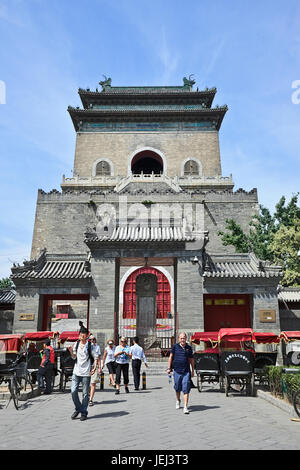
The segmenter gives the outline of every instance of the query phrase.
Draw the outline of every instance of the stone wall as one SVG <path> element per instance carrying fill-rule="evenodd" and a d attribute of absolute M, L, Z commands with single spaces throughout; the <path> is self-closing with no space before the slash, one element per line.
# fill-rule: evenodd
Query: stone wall
<path fill-rule="evenodd" d="M 105 194 L 100 191 L 92 194 L 88 191 L 77 191 L 62 193 L 55 191 L 48 193 L 39 190 L 37 204 L 31 255 L 31 259 L 36 258 L 41 250 L 45 247 L 49 253 L 60 254 L 65 253 L 86 253 L 88 249 L 83 240 L 85 231 L 87 226 L 93 228 L 97 226 L 98 220 L 96 213 L 97 207 L 102 204 L 113 204 L 118 214 L 120 195 L 111 191 Z M 240 190 L 234 193 L 227 191 L 192 194 L 185 192 L 177 194 L 157 194 L 135 195 L 123 193 L 122 197 L 126 196 L 128 205 L 151 199 L 151 201 L 168 206 L 178 203 L 183 207 L 183 214 L 185 205 L 192 205 L 192 210 L 196 212 L 197 203 L 202 205 L 204 200 L 204 219 L 203 230 L 209 230 L 209 240 L 208 251 L 213 252 L 231 253 L 235 250 L 231 247 L 224 247 L 220 238 L 217 233 L 220 229 L 224 231 L 227 218 L 233 218 L 239 223 L 245 231 L 249 231 L 249 222 L 258 209 L 257 196 L 256 190 L 248 192 Z"/>
<path fill-rule="evenodd" d="M 201 163 L 203 170 L 203 175 L 210 176 L 221 175 L 220 153 L 219 146 L 219 136 L 217 131 L 210 131 L 208 132 L 201 132 L 187 133 L 183 132 L 135 133 L 77 133 L 74 167 L 74 174 L 82 177 L 91 176 L 94 162 L 102 158 L 110 160 L 113 163 L 115 175 L 127 176 L 131 158 L 136 153 L 146 148 L 156 150 L 165 156 L 167 168 L 165 173 L 169 176 L 180 175 L 182 162 L 188 158 L 197 158 Z"/>

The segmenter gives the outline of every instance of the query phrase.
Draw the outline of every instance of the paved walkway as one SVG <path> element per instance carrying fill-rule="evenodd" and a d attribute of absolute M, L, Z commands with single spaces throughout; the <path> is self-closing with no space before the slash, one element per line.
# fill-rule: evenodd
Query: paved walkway
<path fill-rule="evenodd" d="M 147 378 L 147 389 L 136 392 L 131 385 L 129 394 L 125 394 L 122 386 L 120 395 L 116 396 L 111 388 L 95 391 L 95 405 L 89 409 L 89 419 L 83 423 L 78 419 L 72 421 L 70 417 L 74 409 L 70 393 L 55 392 L 49 396 L 38 396 L 27 401 L 19 411 L 15 410 L 12 403 L 6 408 L 0 409 L 0 449 L 71 449 L 168 450 L 259 449 L 268 449 L 277 450 L 300 449 L 300 423 L 291 421 L 288 414 L 259 397 L 249 397 L 238 395 L 227 397 L 217 389 L 205 387 L 204 392 L 199 393 L 197 389 L 192 389 L 190 399 L 190 415 L 184 415 L 182 409 L 175 410 L 175 394 L 166 376 L 155 376 Z"/>

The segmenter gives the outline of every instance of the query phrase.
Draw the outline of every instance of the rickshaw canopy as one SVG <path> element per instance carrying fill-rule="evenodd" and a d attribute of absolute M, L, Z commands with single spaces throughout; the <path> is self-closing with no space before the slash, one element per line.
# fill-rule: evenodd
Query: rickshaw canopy
<path fill-rule="evenodd" d="M 3 334 L 5 335 L 0 335 L 0 353 L 10 352 L 11 353 L 16 353 L 20 352 L 21 346 L 23 345 L 24 341 L 24 334 Z"/>
<path fill-rule="evenodd" d="M 224 341 L 231 342 L 239 342 L 252 341 L 253 331 L 252 329 L 248 328 L 222 328 L 219 330 L 218 337 L 218 342 Z"/>
<path fill-rule="evenodd" d="M 52 339 L 59 334 L 57 333 L 59 332 L 49 331 L 40 331 L 38 332 L 29 332 L 25 334 L 25 341 L 35 341 L 37 342 L 42 341 L 48 339 Z"/>
<path fill-rule="evenodd" d="M 59 340 L 59 342 L 63 344 L 65 341 L 73 342 L 77 341 L 79 338 L 79 332 L 77 331 L 62 331 L 64 332 L 60 333 Z"/>
<path fill-rule="evenodd" d="M 300 340 L 300 331 L 284 331 L 280 333 L 280 338 L 286 342 L 295 341 Z"/>
<path fill-rule="evenodd" d="M 192 336 L 190 341 L 196 344 L 200 344 L 201 341 L 206 342 L 210 341 L 211 343 L 218 342 L 218 331 L 215 331 L 211 332 L 195 332 Z"/>
<path fill-rule="evenodd" d="M 274 333 L 266 332 L 253 332 L 253 342 L 255 342 L 258 344 L 273 344 L 271 343 L 279 344 L 281 340 L 280 336 Z"/>

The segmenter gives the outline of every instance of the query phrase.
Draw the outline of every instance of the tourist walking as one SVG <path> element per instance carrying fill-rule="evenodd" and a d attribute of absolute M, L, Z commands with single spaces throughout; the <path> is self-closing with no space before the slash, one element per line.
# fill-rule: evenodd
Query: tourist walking
<path fill-rule="evenodd" d="M 191 346 L 187 342 L 187 336 L 184 332 L 179 335 L 179 343 L 176 343 L 172 348 L 169 358 L 167 374 L 170 374 L 173 368 L 174 387 L 176 394 L 176 409 L 179 409 L 181 402 L 180 395 L 182 390 L 184 396 L 184 413 L 189 414 L 188 405 L 189 395 L 191 387 L 191 379 L 194 375 L 194 365 L 193 352 Z"/>
<path fill-rule="evenodd" d="M 76 360 L 73 371 L 72 380 L 71 391 L 73 402 L 75 406 L 75 410 L 71 417 L 74 420 L 81 412 L 81 416 L 80 420 L 83 421 L 87 419 L 89 398 L 89 389 L 91 378 L 97 368 L 98 362 L 98 357 L 93 345 L 87 339 L 89 331 L 82 325 L 79 332 L 79 338 L 74 347 L 71 346 L 68 348 L 72 358 Z M 82 383 L 82 401 L 80 401 L 78 391 L 80 383 Z"/>
<path fill-rule="evenodd" d="M 116 390 L 115 394 L 119 394 L 120 392 L 121 374 L 123 374 L 124 385 L 125 387 L 125 393 L 129 393 L 128 385 L 129 381 L 129 362 L 132 355 L 130 349 L 131 348 L 127 345 L 127 341 L 125 337 L 121 337 L 120 344 L 116 347 L 114 355 L 116 359 Z"/>
<path fill-rule="evenodd" d="M 101 366 L 101 351 L 99 345 L 97 345 L 97 342 L 95 336 L 91 335 L 89 339 L 91 342 L 97 355 L 98 359 L 98 366 L 95 370 L 95 372 L 91 375 L 89 405 L 89 406 L 93 406 L 93 400 L 97 383 L 99 382 L 99 377 L 102 371 Z"/>
<path fill-rule="evenodd" d="M 116 388 L 115 378 L 116 370 L 116 364 L 115 359 L 116 361 L 115 355 L 114 357 L 116 346 L 115 348 L 114 341 L 111 339 L 107 341 L 107 345 L 104 351 L 102 369 L 106 365 L 108 369 L 109 373 L 109 380 L 110 378 L 109 384 L 115 388 Z"/>
<path fill-rule="evenodd" d="M 131 347 L 132 361 L 132 369 L 134 380 L 134 384 L 135 390 L 139 390 L 140 380 L 140 373 L 142 361 L 143 360 L 146 367 L 148 367 L 148 366 L 145 354 L 143 349 L 139 344 L 139 339 L 137 336 L 133 338 L 133 346 Z"/>
<path fill-rule="evenodd" d="M 39 388 L 42 392 L 44 389 L 44 379 L 45 381 L 45 389 L 44 394 L 52 394 L 52 379 L 54 370 L 55 360 L 55 355 L 54 350 L 50 343 L 50 340 L 45 340 L 43 346 L 44 349 L 41 363 L 37 373 L 37 379 Z"/>

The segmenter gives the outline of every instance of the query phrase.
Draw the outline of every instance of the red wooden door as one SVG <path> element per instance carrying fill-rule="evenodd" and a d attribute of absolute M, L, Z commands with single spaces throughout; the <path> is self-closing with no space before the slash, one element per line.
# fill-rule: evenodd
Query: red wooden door
<path fill-rule="evenodd" d="M 168 314 L 171 310 L 171 291 L 169 282 L 166 276 L 160 271 L 155 268 L 151 267 L 144 267 L 136 270 L 128 277 L 125 283 L 123 293 L 123 318 L 136 318 L 136 279 L 138 275 L 146 273 L 156 275 L 157 279 L 157 297 L 156 301 L 157 307 L 157 318 L 168 318 Z"/>
<path fill-rule="evenodd" d="M 243 294 L 204 294 L 204 327 L 205 331 L 217 331 L 221 328 L 251 328 L 250 307 L 250 296 Z M 223 346 L 226 347 L 238 347 L 239 343 L 229 343 Z"/>

